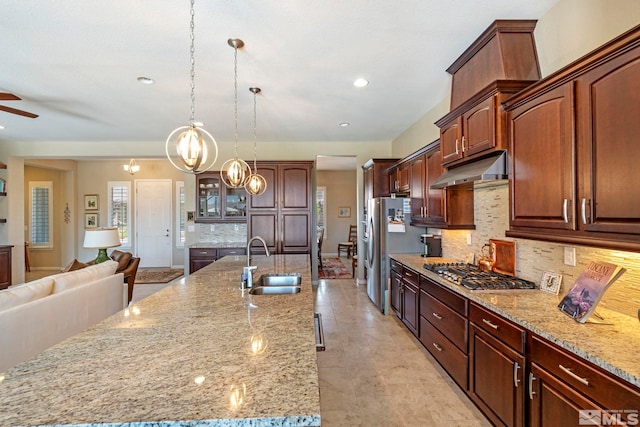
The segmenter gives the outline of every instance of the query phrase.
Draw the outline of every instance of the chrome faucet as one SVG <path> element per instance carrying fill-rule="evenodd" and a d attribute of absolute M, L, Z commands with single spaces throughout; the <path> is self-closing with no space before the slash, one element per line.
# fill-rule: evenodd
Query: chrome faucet
<path fill-rule="evenodd" d="M 270 255 L 267 245 L 264 239 L 259 236 L 254 236 L 248 241 L 246 250 L 247 258 L 247 263 L 246 267 L 243 267 L 242 278 L 242 289 L 247 288 L 251 288 L 253 285 L 253 271 L 257 270 L 257 266 L 251 266 L 251 245 L 254 240 L 259 240 L 263 245 L 266 252 L 266 256 L 269 257 Z"/>

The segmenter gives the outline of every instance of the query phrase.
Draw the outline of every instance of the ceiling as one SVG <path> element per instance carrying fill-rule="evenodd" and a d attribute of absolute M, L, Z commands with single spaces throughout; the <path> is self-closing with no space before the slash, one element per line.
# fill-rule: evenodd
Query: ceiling
<path fill-rule="evenodd" d="M 257 141 L 314 142 L 391 141 L 448 95 L 450 76 L 444 71 L 495 19 L 538 19 L 547 12 L 558 0 L 400 0 L 396 1 L 348 0 L 197 0 L 195 7 L 195 117 L 219 142 L 234 141 L 234 51 L 227 43 L 228 38 L 241 38 L 246 46 L 238 51 L 238 141 L 253 140 L 253 96 L 248 89 L 256 85 L 263 90 L 257 98 Z M 185 0 L 4 0 L 0 17 L 0 38 L 3 44 L 0 92 L 12 92 L 23 99 L 19 101 L 0 101 L 1 104 L 40 115 L 34 120 L 0 111 L 0 141 L 158 141 L 163 143 L 172 129 L 190 123 L 189 1 Z M 359 76 L 371 81 L 366 88 L 355 88 L 352 83 Z M 156 81 L 148 86 L 135 80 L 142 75 Z M 341 122 L 350 122 L 350 126 L 340 127 Z"/>

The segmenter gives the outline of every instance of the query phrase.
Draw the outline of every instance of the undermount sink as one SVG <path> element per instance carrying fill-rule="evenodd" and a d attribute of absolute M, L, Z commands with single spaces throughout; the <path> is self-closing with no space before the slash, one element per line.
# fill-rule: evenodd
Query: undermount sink
<path fill-rule="evenodd" d="M 271 285 L 269 286 L 257 286 L 250 289 L 249 293 L 253 295 L 278 295 L 295 294 L 301 292 L 301 286 L 284 285 L 278 286 Z"/>
<path fill-rule="evenodd" d="M 261 275 L 253 284 L 258 287 L 273 287 L 288 286 L 295 287 L 300 285 L 302 281 L 300 273 L 269 273 Z"/>

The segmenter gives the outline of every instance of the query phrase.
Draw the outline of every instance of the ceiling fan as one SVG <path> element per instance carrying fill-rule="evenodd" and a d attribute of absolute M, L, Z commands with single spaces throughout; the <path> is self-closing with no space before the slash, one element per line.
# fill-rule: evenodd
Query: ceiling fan
<path fill-rule="evenodd" d="M 30 118 L 37 118 L 38 115 L 25 111 L 1 105 L 0 104 L 0 111 L 4 111 L 10 113 Z M 21 100 L 21 98 L 13 94 L 0 92 L 0 101 L 6 101 Z"/>

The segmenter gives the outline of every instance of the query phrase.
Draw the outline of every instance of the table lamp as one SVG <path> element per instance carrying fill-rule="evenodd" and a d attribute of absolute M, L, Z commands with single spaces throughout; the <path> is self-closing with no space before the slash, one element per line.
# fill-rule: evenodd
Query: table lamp
<path fill-rule="evenodd" d="M 98 249 L 98 255 L 94 262 L 97 264 L 109 260 L 106 250 L 108 248 L 116 247 L 121 245 L 119 234 L 117 228 L 97 228 L 93 229 L 86 229 L 83 246 L 85 248 L 89 248 Z"/>

